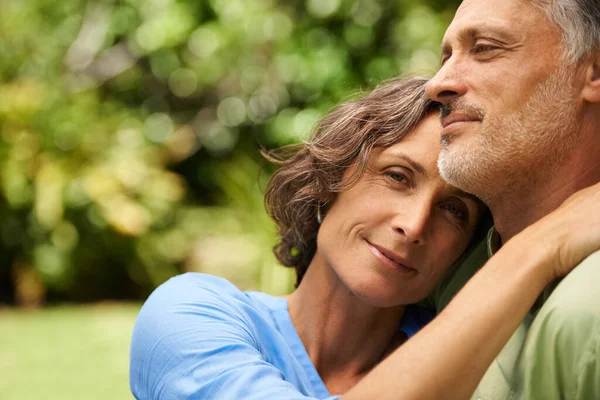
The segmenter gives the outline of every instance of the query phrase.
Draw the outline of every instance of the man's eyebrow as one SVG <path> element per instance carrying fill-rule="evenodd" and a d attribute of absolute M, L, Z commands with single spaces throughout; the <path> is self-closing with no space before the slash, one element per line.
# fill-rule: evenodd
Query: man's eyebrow
<path fill-rule="evenodd" d="M 425 168 L 419 163 L 411 158 L 407 155 L 402 153 L 399 153 L 395 152 L 397 153 L 392 153 L 391 156 L 395 158 L 398 158 L 406 162 L 418 173 L 426 177 L 427 176 L 427 172 Z"/>
<path fill-rule="evenodd" d="M 515 36 L 509 31 L 501 27 L 489 24 L 482 24 L 465 28 L 459 31 L 456 38 L 457 42 L 462 43 L 470 41 L 482 36 L 492 36 L 492 39 L 497 38 L 498 40 L 510 42 L 516 40 Z M 452 47 L 448 41 L 444 40 L 441 46 L 441 51 L 442 55 L 446 55 L 452 53 Z"/>

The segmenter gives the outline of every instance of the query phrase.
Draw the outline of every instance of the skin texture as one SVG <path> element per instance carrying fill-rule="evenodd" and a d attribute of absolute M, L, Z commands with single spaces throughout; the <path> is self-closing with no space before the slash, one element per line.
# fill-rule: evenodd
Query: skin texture
<path fill-rule="evenodd" d="M 440 157 L 441 174 L 451 182 L 483 199 L 492 211 L 496 227 L 504 242 L 529 225 L 556 208 L 571 194 L 600 180 L 600 166 L 597 156 L 600 145 L 597 96 L 597 57 L 591 57 L 577 65 L 564 65 L 560 58 L 562 47 L 560 34 L 550 24 L 543 12 L 523 0 L 467 0 L 462 3 L 444 38 L 442 52 L 442 67 L 428 84 L 427 91 L 431 98 L 444 104 L 442 140 L 444 147 Z"/>
<path fill-rule="evenodd" d="M 317 251 L 299 288 L 288 298 L 291 318 L 313 362 L 331 393 L 342 393 L 352 386 L 401 340 L 394 335 L 405 305 L 421 300 L 430 292 L 453 262 L 464 251 L 473 233 L 481 212 L 479 203 L 470 196 L 447 184 L 439 175 L 436 164 L 440 148 L 438 116 L 434 114 L 421 122 L 413 132 L 400 142 L 388 148 L 375 148 L 370 156 L 368 168 L 352 188 L 339 194 L 324 216 L 317 238 Z M 397 260 L 392 262 L 385 254 Z"/>

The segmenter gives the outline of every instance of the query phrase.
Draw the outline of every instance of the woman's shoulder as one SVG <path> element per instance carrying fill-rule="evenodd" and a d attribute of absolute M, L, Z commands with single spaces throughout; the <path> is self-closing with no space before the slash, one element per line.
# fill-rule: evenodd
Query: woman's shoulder
<path fill-rule="evenodd" d="M 155 290 L 144 305 L 135 324 L 130 348 L 130 388 L 137 399 L 188 399 L 192 398 L 223 399 L 314 399 L 311 380 L 283 335 L 278 329 L 273 304 L 287 304 L 285 300 L 257 292 L 243 292 L 228 281 L 214 276 L 199 274 L 185 274 L 171 279 Z"/>
<path fill-rule="evenodd" d="M 199 273 L 186 273 L 171 278 L 153 291 L 144 304 L 140 312 L 140 317 L 144 316 L 153 318 L 158 317 L 165 318 L 170 316 L 187 315 L 211 316 L 215 318 L 238 319 L 246 319 L 247 311 L 257 307 L 255 300 L 226 279 L 211 275 Z"/>
<path fill-rule="evenodd" d="M 152 293 L 150 297 L 154 296 L 163 292 L 175 293 L 179 292 L 190 293 L 188 292 L 207 294 L 212 293 L 216 295 L 227 295 L 238 296 L 244 293 L 232 283 L 225 279 L 217 276 L 201 273 L 188 272 L 171 278 L 162 284 Z"/>
<path fill-rule="evenodd" d="M 140 311 L 133 330 L 130 353 L 130 386 L 137 398 L 188 398 L 183 393 L 198 392 L 198 398 L 234 398 L 230 396 L 219 396 L 207 395 L 222 387 L 219 382 L 230 371 L 238 371 L 243 365 L 264 364 L 270 353 L 266 353 L 277 332 L 269 312 L 254 298 L 226 280 L 215 276 L 195 273 L 189 273 L 172 278 L 158 287 L 150 296 Z M 224 386 L 233 387 L 233 378 Z"/>
<path fill-rule="evenodd" d="M 156 288 L 143 305 L 135 322 L 132 338 L 131 352 L 132 362 L 138 365 L 140 360 L 156 357 L 160 359 L 159 363 L 165 361 L 157 355 L 170 355 L 181 354 L 187 351 L 196 352 L 208 345 L 212 346 L 216 337 L 226 340 L 231 339 L 258 348 L 260 340 L 260 328 L 269 324 L 269 316 L 260 310 L 252 299 L 226 279 L 201 273 L 186 273 L 172 278 Z"/>

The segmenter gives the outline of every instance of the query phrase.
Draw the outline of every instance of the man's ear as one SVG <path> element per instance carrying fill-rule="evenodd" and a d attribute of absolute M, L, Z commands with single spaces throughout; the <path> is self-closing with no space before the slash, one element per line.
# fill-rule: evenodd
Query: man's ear
<path fill-rule="evenodd" d="M 582 93 L 584 99 L 591 103 L 600 103 L 600 51 L 596 51 L 591 58 L 589 62 L 585 73 L 586 73 L 584 85 Z"/>

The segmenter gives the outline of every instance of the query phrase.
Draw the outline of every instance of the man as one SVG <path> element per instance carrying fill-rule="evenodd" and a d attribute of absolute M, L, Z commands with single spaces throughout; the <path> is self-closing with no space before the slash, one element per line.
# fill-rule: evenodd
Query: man
<path fill-rule="evenodd" d="M 487 246 L 480 246 L 465 258 L 455 274 L 438 290 L 438 307 L 443 307 L 476 269 L 500 246 L 526 227 L 557 208 L 565 199 L 578 190 L 600 181 L 600 2 L 596 0 L 464 0 L 447 31 L 442 46 L 442 66 L 427 87 L 429 96 L 442 104 L 442 151 L 438 163 L 442 176 L 451 183 L 483 199 L 492 212 L 496 229 L 488 237 Z M 488 370 L 472 399 L 600 399 L 600 251 L 588 258 L 554 288 L 549 288 Z M 519 265 L 506 265 L 515 270 Z"/>

